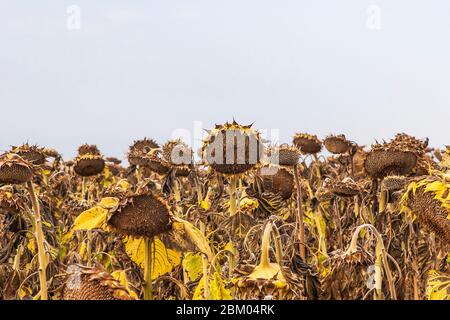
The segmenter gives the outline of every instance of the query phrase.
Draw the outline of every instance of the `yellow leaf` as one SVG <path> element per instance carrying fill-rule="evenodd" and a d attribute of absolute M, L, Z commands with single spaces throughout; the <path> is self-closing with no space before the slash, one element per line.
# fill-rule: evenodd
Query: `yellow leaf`
<path fill-rule="evenodd" d="M 117 206 L 119 201 L 117 198 L 113 197 L 104 197 L 106 198 L 102 198 L 102 199 L 98 205 L 99 206 L 106 209 L 111 209 Z"/>
<path fill-rule="evenodd" d="M 202 277 L 199 282 L 194 292 L 192 300 L 202 300 L 206 299 L 204 297 L 204 277 Z"/>
<path fill-rule="evenodd" d="M 124 242 L 126 252 L 132 261 L 134 262 L 143 269 L 144 267 L 144 253 L 145 247 L 143 238 L 137 238 L 128 236 L 128 237 L 123 238 L 123 244 Z"/>
<path fill-rule="evenodd" d="M 83 212 L 75 219 L 74 224 L 73 230 L 89 230 L 101 227 L 106 221 L 108 210 L 100 207 L 95 207 Z"/>
<path fill-rule="evenodd" d="M 426 293 L 429 300 L 450 300 L 450 275 L 436 271 L 437 270 L 430 270 L 428 274 L 428 280 L 426 289 Z"/>
<path fill-rule="evenodd" d="M 206 237 L 201 231 L 189 222 L 177 217 L 173 217 L 175 221 L 181 223 L 184 227 L 185 231 L 201 252 L 205 254 L 208 258 L 209 261 L 212 261 L 213 257 L 213 253 Z"/>
<path fill-rule="evenodd" d="M 108 210 L 100 206 L 96 206 L 83 212 L 75 219 L 73 228 L 63 237 L 62 242 L 64 243 L 68 241 L 73 235 L 74 231 L 79 230 L 90 230 L 102 227 L 105 223 L 107 218 Z"/>
<path fill-rule="evenodd" d="M 230 300 L 232 299 L 231 294 L 229 290 L 225 288 L 225 284 L 222 278 L 218 272 L 215 272 L 210 283 L 210 299 L 213 300 Z"/>
<path fill-rule="evenodd" d="M 120 284 L 128 290 L 130 294 L 134 299 L 138 299 L 137 293 L 130 289 L 131 288 L 126 276 L 126 272 L 123 270 L 117 270 L 111 273 L 113 278 L 120 282 Z"/>
<path fill-rule="evenodd" d="M 229 290 L 225 288 L 225 284 L 222 278 L 218 272 L 216 272 L 210 277 L 209 286 L 210 291 L 209 300 L 231 300 L 232 298 L 231 294 Z M 203 276 L 199 282 L 199 283 L 194 292 L 193 300 L 205 300 L 204 294 L 204 290 L 205 282 Z"/>
<path fill-rule="evenodd" d="M 156 279 L 160 276 L 172 271 L 174 267 L 178 266 L 181 262 L 181 255 L 178 251 L 171 249 L 166 248 L 162 241 L 156 238 L 154 240 L 152 266 L 152 279 Z M 144 269 L 145 244 L 143 238 L 125 237 L 123 241 L 125 245 L 125 249 L 127 253 L 131 260 Z"/>
<path fill-rule="evenodd" d="M 183 268 L 186 272 L 190 281 L 196 281 L 198 278 L 201 273 L 202 275 L 203 270 L 202 259 L 202 254 L 200 253 L 194 253 L 190 252 L 188 253 L 187 253 L 183 260 Z"/>

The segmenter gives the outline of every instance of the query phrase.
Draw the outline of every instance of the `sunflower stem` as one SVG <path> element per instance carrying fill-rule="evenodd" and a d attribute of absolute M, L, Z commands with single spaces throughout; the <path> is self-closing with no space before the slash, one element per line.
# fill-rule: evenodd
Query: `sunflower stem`
<path fill-rule="evenodd" d="M 233 174 L 230 178 L 230 216 L 234 216 L 236 213 L 236 178 Z"/>
<path fill-rule="evenodd" d="M 299 245 L 300 256 L 304 262 L 306 260 L 305 239 L 304 218 L 302 203 L 302 193 L 299 175 L 298 172 L 298 166 L 294 164 L 294 174 L 297 192 L 297 224 L 299 235 L 298 233 Z"/>
<path fill-rule="evenodd" d="M 319 163 L 319 158 L 318 160 L 317 154 L 313 154 L 314 161 L 313 164 L 316 170 L 316 174 L 319 180 L 321 180 L 321 175 Z"/>
<path fill-rule="evenodd" d="M 144 293 L 144 300 L 153 300 L 152 281 L 152 270 L 153 242 L 153 237 L 151 238 L 144 238 L 144 278 L 145 282 Z"/>
<path fill-rule="evenodd" d="M 338 242 L 339 248 L 343 249 L 343 236 L 340 211 L 339 204 L 337 199 L 334 199 L 334 206 L 337 224 L 338 230 Z"/>
<path fill-rule="evenodd" d="M 355 170 L 354 163 L 353 159 L 354 155 L 350 150 L 349 152 L 350 164 L 350 170 L 351 178 L 354 179 L 355 179 Z"/>
<path fill-rule="evenodd" d="M 203 271 L 204 287 L 204 298 L 207 300 L 211 299 L 210 298 L 210 293 L 209 274 L 209 269 L 210 263 L 209 265 L 208 257 L 204 254 L 202 254 L 202 267 Z M 202 234 L 206 235 L 206 227 L 204 223 L 200 221 L 200 230 Z"/>
<path fill-rule="evenodd" d="M 81 188 L 82 186 L 81 193 L 81 201 L 85 200 L 86 186 L 86 178 L 84 177 L 82 177 L 82 184 Z"/>
<path fill-rule="evenodd" d="M 276 225 L 274 223 L 272 231 L 274 232 L 274 239 L 276 251 L 277 264 L 278 263 L 281 267 L 282 263 L 283 256 L 282 247 L 281 236 L 278 229 Z"/>
<path fill-rule="evenodd" d="M 259 266 L 265 268 L 269 268 L 270 266 L 270 259 L 269 255 L 270 243 L 270 237 L 272 229 L 272 223 L 268 222 L 265 227 L 262 239 L 261 256 L 261 258 Z"/>
<path fill-rule="evenodd" d="M 47 284 L 46 273 L 47 262 L 47 258 L 44 245 L 44 236 L 42 226 L 42 222 L 41 218 L 39 205 L 34 189 L 34 187 L 31 181 L 27 181 L 27 188 L 31 199 L 33 210 L 35 228 L 35 235 L 37 246 L 38 252 L 39 270 L 40 290 L 40 294 L 41 300 L 48 300 Z"/>

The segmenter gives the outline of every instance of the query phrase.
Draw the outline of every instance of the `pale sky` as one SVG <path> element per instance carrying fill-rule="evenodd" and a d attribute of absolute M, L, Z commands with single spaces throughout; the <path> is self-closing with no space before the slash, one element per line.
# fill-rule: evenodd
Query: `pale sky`
<path fill-rule="evenodd" d="M 398 132 L 406 132 L 421 138 L 429 136 L 431 145 L 440 147 L 450 143 L 448 131 L 450 119 L 450 1 L 442 0 L 419 1 L 395 0 L 376 1 L 354 0 L 279 0 L 201 0 L 162 0 L 122 1 L 117 0 L 51 1 L 0 0 L 0 151 L 27 141 L 59 149 L 66 158 L 73 157 L 78 146 L 85 142 L 96 143 L 104 154 L 122 157 L 133 140 L 147 136 L 163 143 L 178 129 L 193 130 L 194 121 L 202 121 L 204 129 L 233 118 L 244 123 L 255 122 L 255 128 L 280 130 L 281 142 L 290 142 L 294 132 L 310 132 L 322 137 L 330 133 L 342 133 L 362 144 L 370 144 L 376 139 L 388 139 Z M 75 15 L 65 12 L 71 4 L 80 8 L 80 29 L 69 30 L 67 24 Z"/>

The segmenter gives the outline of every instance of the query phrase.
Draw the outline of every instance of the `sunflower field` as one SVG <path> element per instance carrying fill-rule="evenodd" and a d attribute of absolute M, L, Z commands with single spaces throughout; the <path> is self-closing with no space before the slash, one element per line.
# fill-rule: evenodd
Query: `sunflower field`
<path fill-rule="evenodd" d="M 201 150 L 193 150 L 181 140 L 170 140 L 161 144 L 146 138 L 133 142 L 124 160 L 104 155 L 96 145 L 82 144 L 75 159 L 64 159 L 57 150 L 28 144 L 12 147 L 0 156 L 0 299 L 7 300 L 327 300 L 450 300 L 450 150 L 429 147 L 428 142 L 403 133 L 398 134 L 390 140 L 362 146 L 342 135 L 330 135 L 322 138 L 306 133 L 296 133 L 290 143 L 276 144 L 266 141 L 252 125 L 241 125 L 234 121 L 208 129 Z"/>

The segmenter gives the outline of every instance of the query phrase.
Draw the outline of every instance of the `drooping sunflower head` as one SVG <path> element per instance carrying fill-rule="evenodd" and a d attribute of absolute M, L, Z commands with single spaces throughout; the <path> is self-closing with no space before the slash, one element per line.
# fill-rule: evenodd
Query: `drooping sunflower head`
<path fill-rule="evenodd" d="M 87 177 L 96 175 L 101 173 L 105 166 L 105 162 L 97 147 L 94 145 L 83 144 L 85 145 L 80 146 L 78 150 L 78 156 L 74 160 L 73 166 L 76 174 L 83 177 Z"/>
<path fill-rule="evenodd" d="M 162 146 L 164 160 L 174 169 L 177 176 L 188 176 L 191 171 L 191 166 L 193 162 L 193 153 L 192 149 L 187 146 L 181 139 L 174 139 L 176 140 L 171 140 L 164 144 L 163 148 Z"/>
<path fill-rule="evenodd" d="M 261 177 L 263 190 L 274 194 L 279 194 L 283 200 L 290 199 L 295 189 L 294 186 L 294 178 L 292 170 L 279 166 L 271 165 L 262 167 L 259 171 L 259 176 Z"/>
<path fill-rule="evenodd" d="M 118 206 L 110 210 L 108 218 L 108 224 L 115 230 L 121 234 L 133 236 L 142 236 L 150 238 L 169 231 L 172 229 L 172 222 L 169 209 L 163 198 L 149 192 L 139 192 L 137 193 L 127 193 L 119 195 L 120 200 Z"/>
<path fill-rule="evenodd" d="M 330 135 L 325 138 L 324 143 L 325 146 L 328 151 L 334 154 L 342 154 L 346 153 L 350 151 L 352 147 L 352 143 L 346 139 L 345 135 L 341 134 L 339 135 Z"/>
<path fill-rule="evenodd" d="M 152 149 L 156 149 L 160 147 L 157 142 L 152 139 L 149 139 L 145 137 L 143 139 L 132 142 L 134 143 L 130 146 L 129 151 L 131 153 L 143 153 L 145 154 L 151 151 Z"/>
<path fill-rule="evenodd" d="M 256 266 L 248 264 L 239 265 L 235 271 L 235 277 L 231 280 L 236 289 L 236 294 L 239 299 L 263 299 L 267 297 L 278 300 L 299 299 L 304 299 L 304 289 L 301 281 L 297 275 L 293 273 L 289 269 L 282 266 L 278 263 L 271 262 L 269 256 L 270 243 L 271 223 L 267 223 L 262 239 L 261 250 L 261 256 L 259 264 Z"/>
<path fill-rule="evenodd" d="M 305 133 L 298 133 L 294 136 L 293 140 L 293 144 L 304 154 L 315 154 L 321 151 L 322 147 L 322 142 L 318 139 L 316 135 L 312 135 Z"/>
<path fill-rule="evenodd" d="M 192 162 L 192 158 L 193 154 L 192 149 L 188 147 L 185 143 L 180 140 L 182 139 L 174 139 L 176 140 L 171 140 L 164 144 L 163 148 L 163 155 L 166 160 L 172 165 L 177 166 L 190 165 Z"/>
<path fill-rule="evenodd" d="M 394 139 L 387 143 L 380 144 L 378 143 L 372 145 L 372 149 L 365 155 L 364 167 L 369 176 L 373 178 L 382 178 L 389 175 L 408 175 L 413 172 L 418 162 L 418 159 L 425 155 L 425 143 L 410 136 L 403 134 L 398 134 Z"/>
<path fill-rule="evenodd" d="M 290 146 L 284 143 L 283 145 L 271 148 L 267 151 L 270 161 L 270 163 L 283 166 L 287 166 L 291 167 L 295 165 L 299 162 L 300 156 L 300 152 L 296 147 Z"/>
<path fill-rule="evenodd" d="M 448 245 L 450 244 L 450 181 L 442 177 L 432 176 L 409 183 L 400 201 L 402 207 L 402 211 L 416 216 L 419 223 L 426 227 L 429 231 L 433 232 L 444 242 Z"/>
<path fill-rule="evenodd" d="M 326 188 L 327 188 L 338 197 L 353 197 L 362 191 L 362 190 L 361 186 L 352 179 L 348 177 L 347 177 L 343 179 L 332 179 L 326 180 Z"/>
<path fill-rule="evenodd" d="M 245 173 L 259 165 L 264 152 L 264 147 L 259 133 L 251 128 L 251 125 L 245 126 L 240 125 L 234 121 L 231 123 L 226 123 L 223 125 L 217 125 L 213 130 L 209 131 L 209 135 L 203 142 L 202 157 L 212 169 L 219 173 L 227 175 L 236 175 Z"/>
<path fill-rule="evenodd" d="M 62 300 L 133 300 L 128 289 L 121 285 L 119 281 L 115 279 L 105 270 L 99 267 L 89 267 L 76 264 L 68 265 L 66 280 L 63 287 Z"/>
<path fill-rule="evenodd" d="M 408 181 L 406 177 L 402 176 L 391 175 L 393 176 L 388 176 L 383 179 L 381 185 L 381 189 L 383 190 L 392 191 L 396 191 L 401 190 L 406 187 L 407 181 Z"/>
<path fill-rule="evenodd" d="M 130 164 L 135 165 L 141 165 L 142 163 L 142 157 L 149 153 L 150 152 L 155 149 L 159 149 L 160 147 L 154 140 L 145 138 L 140 140 L 134 141 L 134 143 L 130 146 L 128 154 L 128 160 Z"/>
<path fill-rule="evenodd" d="M 162 151 L 160 147 L 155 141 L 150 139 L 144 138 L 144 139 L 136 141 L 130 147 L 128 155 L 128 160 L 131 165 L 138 166 L 145 168 L 151 172 L 154 172 L 158 174 L 163 175 L 169 172 L 170 168 L 170 164 L 163 156 Z"/>
<path fill-rule="evenodd" d="M 28 162 L 18 155 L 14 153 L 8 153 L 0 156 L 0 183 L 9 184 L 21 184 L 27 182 L 31 180 L 33 176 L 33 172 L 32 165 Z"/>
<path fill-rule="evenodd" d="M 374 259 L 371 254 L 363 249 L 359 249 L 353 252 L 342 252 L 341 250 L 337 250 L 331 253 L 329 258 L 324 263 L 324 277 L 322 281 L 322 286 L 325 299 L 338 300 L 346 299 L 359 300 L 363 299 L 364 297 L 370 289 L 366 285 L 370 270 L 369 267 L 374 265 Z"/>
<path fill-rule="evenodd" d="M 45 149 L 39 147 L 35 145 L 30 145 L 26 143 L 21 146 L 17 147 L 12 147 L 11 153 L 14 153 L 18 155 L 31 164 L 36 165 L 42 165 L 44 164 L 46 160 L 46 156 Z"/>
<path fill-rule="evenodd" d="M 326 187 L 326 183 L 325 183 L 317 189 L 314 195 L 315 199 L 320 202 L 328 202 L 335 198 L 335 194 L 328 188 Z"/>

